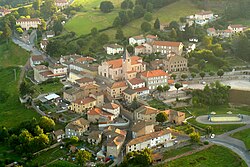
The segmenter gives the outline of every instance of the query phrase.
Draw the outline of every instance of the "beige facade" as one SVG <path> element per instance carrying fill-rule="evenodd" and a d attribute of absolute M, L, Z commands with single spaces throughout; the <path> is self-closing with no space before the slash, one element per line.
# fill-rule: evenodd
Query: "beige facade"
<path fill-rule="evenodd" d="M 181 56 L 173 54 L 169 54 L 171 55 L 166 59 L 163 60 L 164 65 L 166 70 L 169 72 L 187 71 L 188 69 L 188 60 L 185 58 Z"/>
<path fill-rule="evenodd" d="M 123 91 L 128 87 L 125 81 L 121 81 L 119 82 L 115 82 L 111 85 L 107 87 L 107 92 L 111 97 L 112 98 L 117 99 L 121 99 L 122 97 Z"/>
<path fill-rule="evenodd" d="M 181 55 L 183 51 L 183 46 L 182 42 L 177 42 L 161 41 L 154 41 L 152 44 L 153 48 L 153 52 L 155 53 L 160 52 L 162 54 L 168 54 L 172 52 L 176 53 L 177 55 Z"/>
<path fill-rule="evenodd" d="M 159 145 L 164 145 L 164 147 L 168 147 L 173 145 L 171 132 L 167 130 L 162 130 L 164 131 L 159 131 L 155 132 L 145 135 L 132 139 L 126 146 L 126 153 L 128 153 L 134 151 L 140 151 L 146 148 L 150 148 L 155 147 Z"/>
<path fill-rule="evenodd" d="M 138 95 L 136 91 L 130 88 L 128 88 L 124 90 L 123 93 L 124 98 L 125 102 L 130 103 L 132 103 L 134 99 L 137 99 L 138 97 Z"/>
<path fill-rule="evenodd" d="M 74 101 L 78 99 L 84 98 L 84 94 L 82 89 L 78 88 L 72 88 L 65 90 L 63 93 L 63 98 L 68 101 L 70 102 Z"/>
<path fill-rule="evenodd" d="M 108 61 L 103 62 L 98 68 L 98 74 L 105 77 L 109 78 L 113 80 L 130 79 L 135 78 L 137 73 L 138 73 L 142 72 L 146 70 L 146 65 L 143 63 L 141 58 L 137 56 L 130 56 L 127 50 L 126 50 L 124 54 L 122 59 L 120 59 Z"/>
<path fill-rule="evenodd" d="M 179 125 L 181 125 L 185 119 L 185 113 L 183 112 L 181 112 L 173 110 L 165 110 L 167 111 L 163 111 L 168 115 L 168 118 L 169 122 Z"/>
<path fill-rule="evenodd" d="M 69 107 L 69 109 L 75 112 L 80 113 L 85 112 L 89 109 L 96 106 L 96 99 L 95 99 L 91 97 L 86 97 L 88 98 L 80 99 L 73 101 Z"/>
<path fill-rule="evenodd" d="M 102 132 L 100 131 L 93 131 L 89 134 L 88 139 L 88 143 L 92 144 L 93 145 L 99 145 L 97 144 L 101 143 L 102 137 Z"/>
<path fill-rule="evenodd" d="M 146 120 L 155 122 L 156 120 L 156 116 L 160 111 L 157 109 L 147 106 L 141 106 L 141 107 L 135 110 L 134 113 L 134 119 L 137 120 Z"/>
<path fill-rule="evenodd" d="M 38 28 L 38 24 L 39 25 L 41 24 L 41 20 L 37 18 L 29 18 L 31 19 L 27 18 L 21 18 L 23 19 L 19 19 L 16 21 L 16 25 L 20 25 L 21 27 L 22 28 L 27 30 L 31 28 Z"/>

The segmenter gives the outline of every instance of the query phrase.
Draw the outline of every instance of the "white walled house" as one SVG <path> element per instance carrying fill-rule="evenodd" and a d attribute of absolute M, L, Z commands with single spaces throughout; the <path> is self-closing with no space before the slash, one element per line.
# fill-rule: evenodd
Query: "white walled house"
<path fill-rule="evenodd" d="M 169 147 L 173 145 L 172 136 L 170 131 L 168 130 L 162 130 L 164 131 L 159 131 L 155 132 L 145 135 L 132 139 L 126 146 L 126 153 L 128 153 L 134 151 L 140 151 L 146 148 L 150 148 L 155 147 L 159 145 L 164 145 L 164 147 Z"/>
<path fill-rule="evenodd" d="M 111 102 L 112 103 L 108 103 L 103 106 L 102 105 L 102 110 L 103 110 L 114 115 L 115 118 L 119 116 L 120 112 L 120 106 L 116 104 Z"/>
<path fill-rule="evenodd" d="M 134 44 L 141 45 L 143 44 L 146 43 L 146 38 L 144 36 L 140 35 L 141 36 L 134 36 L 129 38 L 129 44 L 132 45 L 136 45 Z"/>
<path fill-rule="evenodd" d="M 234 33 L 240 33 L 244 31 L 245 27 L 243 25 L 237 24 L 239 25 L 229 25 L 228 28 L 230 30 Z"/>
<path fill-rule="evenodd" d="M 59 8 L 64 8 L 69 5 L 68 1 L 66 0 L 55 0 L 55 5 Z"/>
<path fill-rule="evenodd" d="M 58 75 L 66 75 L 67 73 L 67 67 L 60 64 L 51 64 L 51 66 L 50 64 L 48 68 L 53 74 Z"/>
<path fill-rule="evenodd" d="M 30 63 L 31 67 L 33 67 L 37 65 L 39 65 L 44 62 L 44 60 L 42 56 L 43 55 L 34 55 L 30 57 Z"/>
<path fill-rule="evenodd" d="M 210 20 L 214 18 L 214 15 L 212 11 L 200 11 L 202 12 L 196 13 L 194 18 L 197 20 Z"/>
<path fill-rule="evenodd" d="M 123 46 L 116 44 L 107 44 L 109 45 L 104 45 L 104 49 L 105 49 L 107 54 L 112 55 L 122 53 L 124 52 L 124 50 Z"/>
<path fill-rule="evenodd" d="M 22 19 L 18 19 L 16 22 L 16 25 L 20 25 L 21 27 L 22 28 L 28 30 L 31 28 L 38 28 L 38 24 L 39 25 L 41 24 L 41 20 L 38 18 L 20 18 Z"/>

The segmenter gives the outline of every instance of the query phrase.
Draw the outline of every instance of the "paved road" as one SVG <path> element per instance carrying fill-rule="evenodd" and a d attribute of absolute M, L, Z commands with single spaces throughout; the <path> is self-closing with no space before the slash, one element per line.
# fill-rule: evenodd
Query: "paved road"
<path fill-rule="evenodd" d="M 231 134 L 241 131 L 245 129 L 249 129 L 250 128 L 250 124 L 247 125 L 242 127 L 241 127 L 225 133 L 221 135 L 216 136 L 214 139 L 209 139 L 209 141 L 215 144 L 221 145 L 226 147 L 230 149 L 237 154 L 247 163 L 248 167 L 250 167 L 250 154 L 245 145 L 243 141 L 230 137 Z"/>

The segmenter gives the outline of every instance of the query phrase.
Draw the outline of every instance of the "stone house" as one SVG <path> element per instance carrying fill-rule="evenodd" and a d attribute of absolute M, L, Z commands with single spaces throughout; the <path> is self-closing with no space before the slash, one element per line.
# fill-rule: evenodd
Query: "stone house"
<path fill-rule="evenodd" d="M 80 138 L 81 138 L 82 135 L 83 137 L 84 132 L 88 131 L 89 130 L 89 126 L 90 124 L 88 120 L 87 122 L 87 120 L 83 118 L 79 118 L 79 119 L 73 121 L 67 124 L 65 128 L 65 134 L 67 138 L 71 138 L 72 136 L 76 136 Z"/>
<path fill-rule="evenodd" d="M 92 131 L 88 136 L 87 140 L 89 141 L 87 142 L 93 145 L 99 145 L 97 144 L 101 143 L 102 137 L 102 131 Z"/>
<path fill-rule="evenodd" d="M 117 128 L 112 127 L 108 127 L 108 128 L 104 130 L 104 135 L 106 142 L 105 141 L 106 151 L 106 157 L 108 157 L 112 156 L 116 158 L 119 156 L 121 150 L 126 138 L 127 132 L 125 130 L 121 130 Z"/>
<path fill-rule="evenodd" d="M 134 119 L 137 120 L 146 120 L 154 122 L 156 121 L 156 115 L 160 112 L 159 110 L 152 107 L 146 106 L 141 106 L 141 107 L 135 110 L 134 113 Z"/>
<path fill-rule="evenodd" d="M 96 99 L 92 97 L 85 97 L 87 98 L 79 99 L 78 99 L 74 101 L 72 101 L 71 105 L 69 105 L 68 109 L 77 113 L 82 113 L 87 111 L 87 110 L 92 108 L 96 106 Z"/>
<path fill-rule="evenodd" d="M 185 119 L 185 113 L 183 112 L 172 110 L 165 110 L 167 111 L 163 111 L 168 115 L 168 118 L 169 122 L 173 123 L 177 125 L 181 125 Z"/>
<path fill-rule="evenodd" d="M 103 111 L 99 108 L 98 108 L 95 107 L 91 109 L 87 111 L 87 117 L 88 121 L 95 123 L 97 122 L 98 123 L 108 123 L 113 121 L 114 119 L 114 115 Z M 104 122 L 102 121 L 105 120 Z"/>
<path fill-rule="evenodd" d="M 184 46 L 182 42 L 178 42 L 162 41 L 154 41 L 152 44 L 153 48 L 153 52 L 156 53 L 158 52 L 162 54 L 168 54 L 172 52 L 176 53 L 177 55 L 181 55 L 183 51 L 183 46 Z"/>
<path fill-rule="evenodd" d="M 136 121 L 133 125 L 131 129 L 132 133 L 132 138 L 136 138 L 144 135 L 149 134 L 155 131 L 154 127 L 154 123 L 152 121 L 144 120 L 140 120 Z"/>
<path fill-rule="evenodd" d="M 122 97 L 122 92 L 128 87 L 125 81 L 121 81 L 119 82 L 115 82 L 107 87 L 107 91 L 108 95 L 112 96 L 110 97 L 116 99 L 121 99 Z"/>
<path fill-rule="evenodd" d="M 134 102 L 132 101 L 138 98 L 138 95 L 136 91 L 130 88 L 128 88 L 123 91 L 123 95 L 125 102 L 130 103 Z"/>
<path fill-rule="evenodd" d="M 177 55 L 173 53 L 174 54 L 169 54 L 166 59 L 163 59 L 163 63 L 165 67 L 165 68 L 168 72 L 172 72 L 187 71 L 188 69 L 188 60 L 185 58 L 181 56 Z"/>
<path fill-rule="evenodd" d="M 53 131 L 53 136 L 57 142 L 63 141 L 61 140 L 65 138 L 65 132 L 61 129 L 60 129 L 56 131 Z"/>
<path fill-rule="evenodd" d="M 33 67 L 37 65 L 39 65 L 44 62 L 44 60 L 42 55 L 32 55 L 30 58 L 30 66 Z"/>

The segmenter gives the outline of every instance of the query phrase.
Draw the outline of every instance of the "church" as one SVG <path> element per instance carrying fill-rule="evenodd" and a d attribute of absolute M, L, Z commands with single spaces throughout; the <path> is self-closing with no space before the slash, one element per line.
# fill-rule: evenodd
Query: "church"
<path fill-rule="evenodd" d="M 144 63 L 143 62 L 141 57 L 135 56 L 130 56 L 130 55 L 126 49 L 122 57 L 122 58 L 119 59 L 102 62 L 102 63 L 98 68 L 98 74 L 105 77 L 116 81 L 119 80 L 127 80 L 131 79 L 136 78 L 137 73 L 143 72 L 146 71 L 146 64 Z"/>

